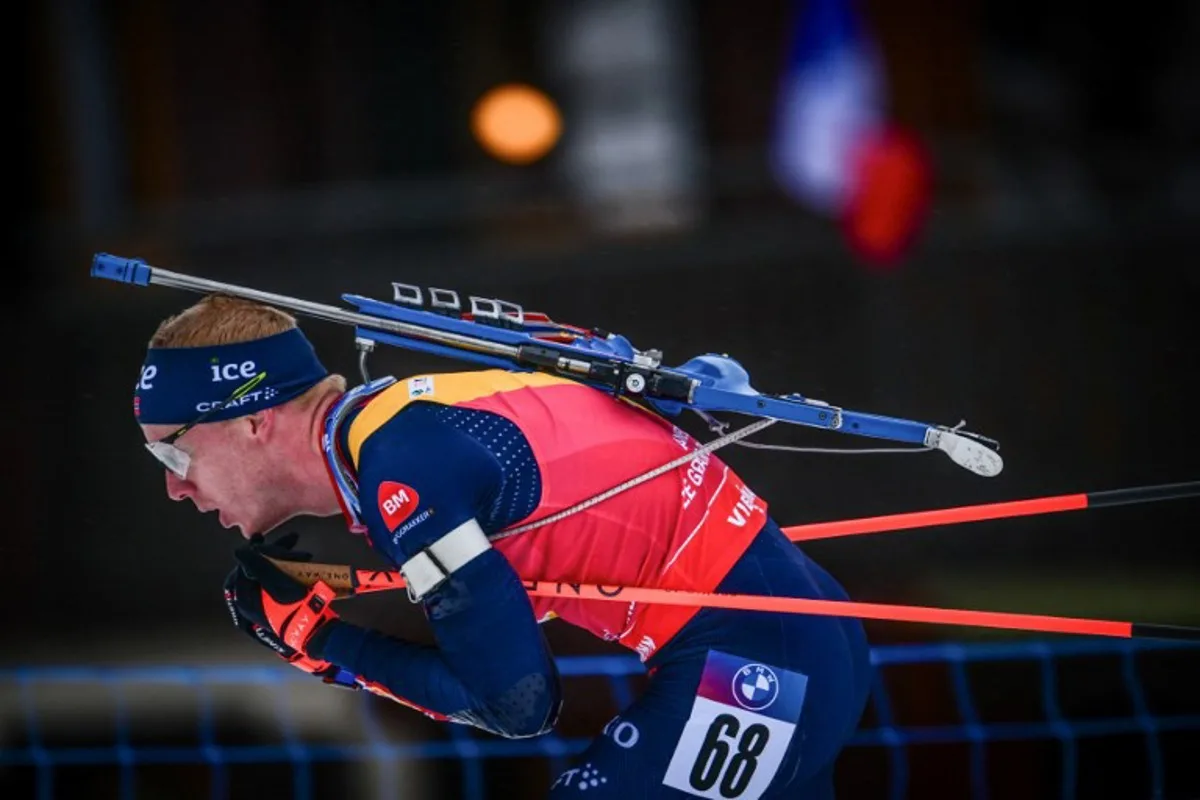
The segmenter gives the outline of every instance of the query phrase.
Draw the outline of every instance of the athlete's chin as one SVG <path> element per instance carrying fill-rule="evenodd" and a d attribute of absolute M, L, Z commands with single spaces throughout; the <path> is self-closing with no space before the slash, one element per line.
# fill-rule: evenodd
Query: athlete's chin
<path fill-rule="evenodd" d="M 244 522 L 239 521 L 225 527 L 231 527 L 236 526 L 240 531 L 243 538 L 249 539 L 258 534 L 265 535 L 273 531 L 292 518 L 299 515 L 292 514 L 281 516 L 270 519 Z"/>
<path fill-rule="evenodd" d="M 251 522 L 240 520 L 222 511 L 219 514 L 218 519 L 223 528 L 230 529 L 237 528 L 243 538 L 249 540 L 257 533 L 266 531 L 260 531 L 260 526 Z"/>

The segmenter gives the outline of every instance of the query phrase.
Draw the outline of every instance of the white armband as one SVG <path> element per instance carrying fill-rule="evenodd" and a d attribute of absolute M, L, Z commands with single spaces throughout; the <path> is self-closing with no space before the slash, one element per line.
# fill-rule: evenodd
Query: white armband
<path fill-rule="evenodd" d="M 410 558 L 400 566 L 410 600 L 417 602 L 430 592 L 441 586 L 451 574 L 491 547 L 491 543 L 477 521 L 471 519 L 452 530 Z"/>

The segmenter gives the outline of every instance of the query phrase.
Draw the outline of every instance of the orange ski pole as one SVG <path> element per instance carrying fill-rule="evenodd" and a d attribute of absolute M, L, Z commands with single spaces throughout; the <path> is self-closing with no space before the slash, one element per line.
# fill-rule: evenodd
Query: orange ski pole
<path fill-rule="evenodd" d="M 625 602 L 632 602 L 848 617 L 905 622 L 969 626 L 1053 633 L 1093 635 L 1121 638 L 1162 638 L 1200 640 L 1200 628 L 1042 615 L 784 597 L 680 591 L 653 588 L 538 581 L 525 581 L 525 589 L 534 596 Z M 309 585 L 321 579 L 341 597 L 404 588 L 403 578 L 397 571 L 357 569 L 347 566 L 278 560 L 274 562 L 287 573 Z"/>
<path fill-rule="evenodd" d="M 1033 499 L 972 505 L 949 508 L 790 526 L 782 529 L 789 539 L 796 542 L 986 520 L 1008 518 L 1200 496 L 1200 481 L 1086 493 L 1069 494 Z"/>

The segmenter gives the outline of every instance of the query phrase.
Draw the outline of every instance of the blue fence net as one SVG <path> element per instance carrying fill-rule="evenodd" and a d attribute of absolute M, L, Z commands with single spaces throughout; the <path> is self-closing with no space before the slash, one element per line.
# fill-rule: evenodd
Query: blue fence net
<path fill-rule="evenodd" d="M 374 797 L 404 797 L 399 769 L 405 763 L 452 759 L 457 766 L 460 797 L 479 800 L 502 795 L 489 789 L 485 768 L 492 759 L 544 759 L 547 777 L 558 773 L 589 743 L 589 737 L 554 734 L 525 740 L 504 740 L 457 725 L 437 725 L 438 733 L 425 740 L 395 736 L 380 717 L 398 707 L 367 693 L 346 694 L 360 732 L 354 741 L 316 741 L 297 725 L 292 691 L 337 692 L 314 684 L 311 677 L 282 664 L 277 666 L 31 667 L 0 670 L 0 689 L 15 707 L 0 734 L 0 771 L 29 778 L 24 784 L 38 800 L 63 797 L 60 771 L 76 767 L 109 767 L 117 772 L 114 796 L 127 800 L 139 797 L 138 770 L 167 764 L 205 767 L 210 798 L 230 797 L 230 771 L 242 765 L 278 764 L 291 771 L 286 792 L 298 800 L 318 797 L 313 771 L 321 764 L 374 764 Z M 869 750 L 886 762 L 872 796 L 902 799 L 913 795 L 913 763 L 922 749 L 950 745 L 965 747 L 965 764 L 959 765 L 968 788 L 953 797 L 994 798 L 997 772 L 988 755 L 995 743 L 1040 741 L 1054 744 L 1057 755 L 1053 792 L 1037 796 L 1081 797 L 1081 747 L 1090 740 L 1118 737 L 1125 756 L 1143 763 L 1137 797 L 1169 798 L 1200 788 L 1194 778 L 1200 746 L 1178 759 L 1164 742 L 1171 737 L 1200 739 L 1200 706 L 1191 695 L 1150 698 L 1144 671 L 1151 658 L 1175 658 L 1155 665 L 1155 685 L 1194 686 L 1200 673 L 1200 648 L 1167 642 L 1079 639 L 1045 641 L 881 646 L 871 652 L 876 671 L 870 707 L 843 760 Z M 136 735 L 130 698 L 145 696 L 149 687 L 171 687 L 193 695 L 194 720 L 189 720 L 191 744 L 165 744 Z M 233 686 L 269 698 L 278 736 L 270 743 L 224 741 L 213 695 Z M 105 742 L 78 744 L 46 729 L 46 699 L 59 697 L 68 687 L 108 704 L 111 720 Z M 613 714 L 631 702 L 644 669 L 635 658 L 622 656 L 577 656 L 558 660 L 565 681 L 603 678 L 610 696 L 588 700 L 608 706 Z M 1072 685 L 1105 701 L 1081 705 Z M 905 682 L 914 670 L 924 670 L 919 683 Z M 930 681 L 943 683 L 940 703 Z M 936 715 L 941 707 L 943 719 L 912 719 Z"/>

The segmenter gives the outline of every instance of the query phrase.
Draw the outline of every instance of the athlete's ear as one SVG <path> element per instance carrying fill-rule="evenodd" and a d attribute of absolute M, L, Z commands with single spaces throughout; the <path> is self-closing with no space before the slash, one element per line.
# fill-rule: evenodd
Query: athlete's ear
<path fill-rule="evenodd" d="M 254 413 L 245 418 L 252 438 L 264 441 L 269 440 L 274 433 L 276 425 L 276 409 L 272 407 Z"/>

